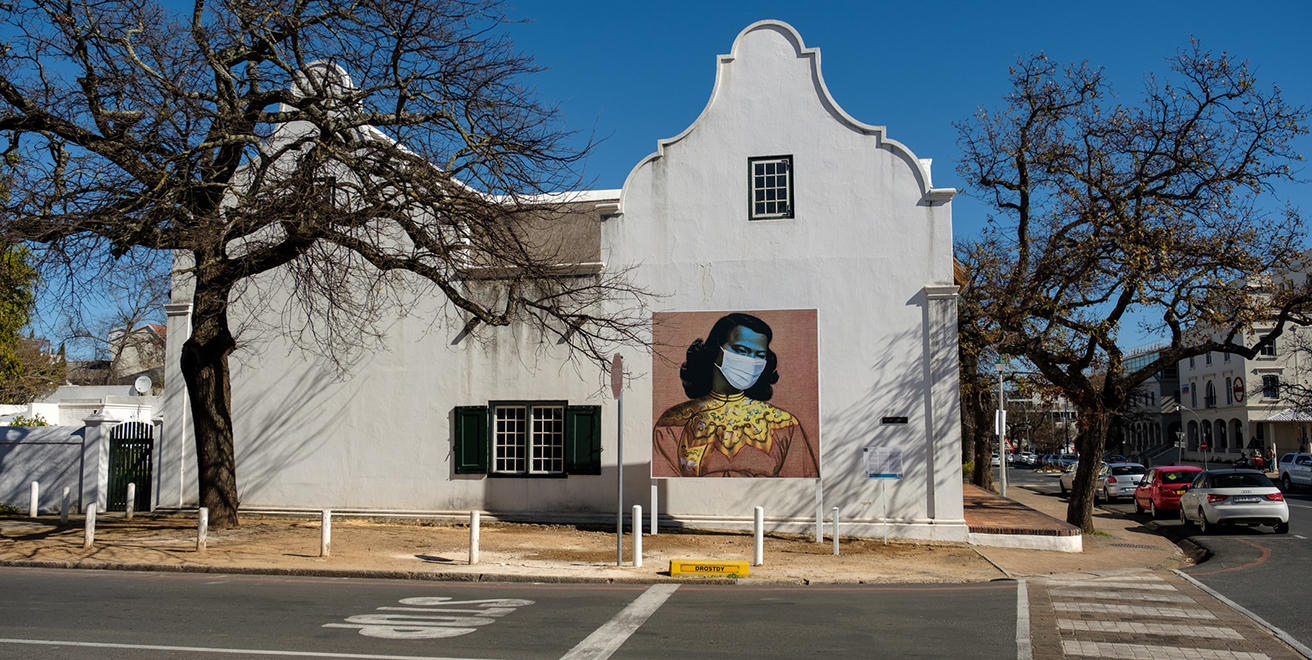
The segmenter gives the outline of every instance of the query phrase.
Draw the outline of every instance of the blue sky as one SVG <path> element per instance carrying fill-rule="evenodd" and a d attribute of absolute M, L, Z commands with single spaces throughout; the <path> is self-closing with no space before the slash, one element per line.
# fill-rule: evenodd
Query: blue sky
<path fill-rule="evenodd" d="M 713 86 L 716 55 L 728 53 L 736 35 L 750 23 L 766 18 L 784 20 L 797 28 L 808 46 L 821 49 L 824 77 L 836 101 L 857 120 L 887 127 L 888 135 L 911 148 L 920 157 L 934 159 L 934 185 L 963 187 L 955 171 L 957 133 L 951 123 L 968 118 L 979 104 L 996 108 L 1007 89 L 1007 71 L 1018 55 L 1044 51 L 1058 62 L 1086 60 L 1104 68 L 1124 101 L 1138 100 L 1145 72 L 1166 72 L 1165 60 L 1195 36 L 1210 50 L 1228 52 L 1253 64 L 1260 82 L 1278 84 L 1290 103 L 1312 106 L 1312 2 L 1033 2 L 739 2 L 699 1 L 631 2 L 511 0 L 511 16 L 532 21 L 511 31 L 518 47 L 551 69 L 535 79 L 541 99 L 559 104 L 571 126 L 605 138 L 588 162 L 587 173 L 598 188 L 619 188 L 633 165 L 655 149 L 656 140 L 677 135 L 700 114 Z M 968 196 L 958 196 L 953 209 L 956 236 L 977 235 L 989 210 Z M 1283 185 L 1279 196 L 1312 212 L 1312 188 Z M 1299 152 L 1312 157 L 1312 138 L 1300 143 Z M 1312 179 L 1311 166 L 1300 173 Z"/>

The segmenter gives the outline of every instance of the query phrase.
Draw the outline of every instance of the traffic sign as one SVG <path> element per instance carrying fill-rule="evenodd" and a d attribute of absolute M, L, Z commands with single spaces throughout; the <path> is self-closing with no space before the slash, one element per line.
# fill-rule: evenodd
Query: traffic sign
<path fill-rule="evenodd" d="M 610 378 L 612 392 L 615 398 L 619 398 L 623 387 L 623 360 L 620 354 L 615 354 L 611 363 Z"/>
<path fill-rule="evenodd" d="M 1200 450 L 1204 452 L 1209 450 L 1209 444 L 1205 440 L 1200 443 Z"/>
<path fill-rule="evenodd" d="M 1233 381 L 1232 387 L 1234 400 L 1237 402 L 1242 402 L 1245 395 L 1245 387 L 1243 379 L 1237 376 Z"/>

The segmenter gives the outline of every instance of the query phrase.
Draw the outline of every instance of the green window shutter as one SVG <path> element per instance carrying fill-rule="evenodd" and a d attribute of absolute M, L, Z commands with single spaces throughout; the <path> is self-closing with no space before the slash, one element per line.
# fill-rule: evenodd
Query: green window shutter
<path fill-rule="evenodd" d="M 487 406 L 461 406 L 455 408 L 455 424 L 453 440 L 454 446 L 455 474 L 486 474 L 488 470 L 488 451 L 490 442 L 488 412 Z"/>
<path fill-rule="evenodd" d="M 566 474 L 601 475 L 601 406 L 568 406 L 566 410 L 565 430 Z"/>

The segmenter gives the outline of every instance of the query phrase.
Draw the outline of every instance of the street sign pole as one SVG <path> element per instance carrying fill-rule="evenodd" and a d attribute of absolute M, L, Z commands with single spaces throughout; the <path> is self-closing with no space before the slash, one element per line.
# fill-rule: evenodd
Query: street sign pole
<path fill-rule="evenodd" d="M 617 354 L 613 358 L 611 368 L 611 382 L 612 392 L 617 400 L 617 517 L 616 521 L 617 551 L 617 566 L 623 565 L 623 449 L 622 431 L 623 427 L 623 361 L 621 356 Z M 640 522 L 635 520 L 635 530 L 640 533 Z"/>

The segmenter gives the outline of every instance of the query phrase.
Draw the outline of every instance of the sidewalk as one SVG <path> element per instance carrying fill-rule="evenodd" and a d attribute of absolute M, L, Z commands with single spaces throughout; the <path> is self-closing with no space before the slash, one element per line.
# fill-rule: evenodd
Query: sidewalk
<path fill-rule="evenodd" d="M 196 551 L 195 518 L 183 515 L 140 516 L 128 523 L 120 512 L 100 514 L 95 547 L 84 551 L 81 517 L 60 528 L 57 517 L 0 517 L 0 565 L 135 570 L 253 573 L 472 581 L 600 582 L 652 582 L 673 580 L 667 574 L 670 559 L 752 561 L 752 535 L 739 532 L 667 531 L 643 537 L 643 567 L 632 567 L 631 534 L 624 537 L 624 566 L 617 566 L 614 531 L 588 531 L 569 526 L 483 523 L 478 564 L 468 564 L 469 529 L 462 525 L 333 520 L 331 557 L 319 557 L 320 528 L 318 519 L 244 516 L 242 528 L 210 532 L 205 551 Z M 752 567 L 744 583 L 865 583 L 966 582 L 1083 571 L 1162 569 L 1182 565 L 1184 557 L 1172 543 L 1123 518 L 1098 512 L 1098 536 L 1085 536 L 1081 553 L 957 545 L 934 545 L 842 538 L 839 556 L 832 555 L 832 541 L 816 543 L 813 537 L 773 534 L 765 536 L 765 565 Z M 1007 500 L 967 488 L 967 520 L 974 532 L 1072 533 L 1064 518 L 1065 502 L 1015 487 Z"/>

